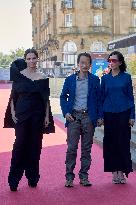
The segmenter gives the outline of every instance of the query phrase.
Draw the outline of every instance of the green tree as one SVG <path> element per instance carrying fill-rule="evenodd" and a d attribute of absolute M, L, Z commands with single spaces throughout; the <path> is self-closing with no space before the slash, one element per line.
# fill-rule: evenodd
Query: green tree
<path fill-rule="evenodd" d="M 136 55 L 134 54 L 130 56 L 129 59 L 128 64 L 127 62 L 128 70 L 129 71 L 131 75 L 136 75 Z"/>
<path fill-rule="evenodd" d="M 14 60 L 18 58 L 23 58 L 25 50 L 23 47 L 22 48 L 18 48 L 15 50 L 10 50 L 10 54 L 9 54 L 12 60 L 13 59 Z"/>
<path fill-rule="evenodd" d="M 9 67 L 10 64 L 12 60 L 10 56 L 6 54 L 0 53 L 0 68 L 4 68 Z"/>
<path fill-rule="evenodd" d="M 24 48 L 18 48 L 14 50 L 10 50 L 10 53 L 8 54 L 2 54 L 4 53 L 0 52 L 0 68 L 6 68 L 10 66 L 11 62 L 12 62 L 18 58 L 23 58 L 23 57 L 25 50 Z"/>

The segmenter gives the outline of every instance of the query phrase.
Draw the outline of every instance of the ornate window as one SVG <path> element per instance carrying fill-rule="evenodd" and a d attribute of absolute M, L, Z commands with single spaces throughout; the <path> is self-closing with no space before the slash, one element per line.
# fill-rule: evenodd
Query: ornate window
<path fill-rule="evenodd" d="M 136 0 L 133 0 L 132 3 L 132 8 L 135 9 L 136 9 Z"/>
<path fill-rule="evenodd" d="M 102 26 L 102 13 L 98 13 L 96 14 L 95 14 L 93 18 L 94 20 L 94 26 Z"/>
<path fill-rule="evenodd" d="M 136 27 L 136 14 L 134 14 L 132 18 L 132 26 L 135 27 Z"/>
<path fill-rule="evenodd" d="M 63 60 L 65 65 L 75 65 L 76 63 L 77 57 L 77 53 L 76 55 L 77 51 L 77 47 L 76 44 L 72 41 L 68 41 L 64 44 L 63 51 Z"/>
<path fill-rule="evenodd" d="M 72 13 L 68 14 L 66 14 L 65 17 L 65 27 L 72 27 Z"/>
<path fill-rule="evenodd" d="M 73 8 L 73 0 L 65 0 L 61 1 L 61 8 L 63 9 L 68 8 L 69 9 Z"/>
<path fill-rule="evenodd" d="M 66 8 L 73 8 L 73 0 L 64 0 Z"/>
<path fill-rule="evenodd" d="M 104 45 L 103 46 L 103 42 L 99 41 L 94 41 L 91 46 L 91 52 L 102 52 L 106 51 L 106 49 Z"/>
<path fill-rule="evenodd" d="M 103 8 L 104 4 L 104 0 L 92 0 L 92 6 L 95 8 Z"/>

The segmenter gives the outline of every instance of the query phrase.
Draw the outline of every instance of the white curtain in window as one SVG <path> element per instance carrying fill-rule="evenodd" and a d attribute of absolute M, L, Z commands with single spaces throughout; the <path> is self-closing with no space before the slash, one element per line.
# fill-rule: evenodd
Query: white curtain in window
<path fill-rule="evenodd" d="M 72 27 L 72 14 L 66 14 L 65 17 L 65 27 Z"/>
<path fill-rule="evenodd" d="M 72 8 L 73 4 L 73 0 L 65 0 L 65 4 L 67 8 Z"/>
<path fill-rule="evenodd" d="M 63 60 L 66 65 L 76 65 L 77 57 L 77 53 L 76 55 L 77 49 L 77 48 L 76 44 L 72 41 L 69 41 L 65 43 L 63 49 Z"/>
<path fill-rule="evenodd" d="M 136 14 L 134 14 L 133 17 L 132 23 L 133 27 L 136 27 Z"/>
<path fill-rule="evenodd" d="M 102 26 L 102 13 L 98 13 L 100 14 L 95 14 L 94 17 L 94 26 Z"/>

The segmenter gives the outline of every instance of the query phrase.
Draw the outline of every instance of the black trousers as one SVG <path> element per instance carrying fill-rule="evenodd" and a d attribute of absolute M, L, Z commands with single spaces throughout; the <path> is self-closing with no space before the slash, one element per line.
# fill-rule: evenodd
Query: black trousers
<path fill-rule="evenodd" d="M 39 163 L 42 145 L 42 140 L 43 136 L 42 132 L 43 126 L 44 117 L 42 114 L 38 113 L 34 113 L 34 115 L 31 115 L 29 118 L 22 122 L 17 122 L 15 129 L 15 133 L 16 137 L 15 142 L 13 146 L 11 165 L 8 179 L 9 185 L 15 185 L 17 186 L 19 182 L 23 175 L 24 171 L 27 179 L 33 181 L 37 183 L 39 180 L 40 175 L 39 174 Z"/>
<path fill-rule="evenodd" d="M 104 137 L 103 144 L 104 164 L 104 171 L 107 172 L 121 171 L 125 173 L 127 177 L 129 173 L 133 171 L 132 169 L 132 165 L 130 149 L 131 129 L 130 125 L 129 127 L 130 110 L 128 110 L 123 112 L 117 113 L 104 113 Z"/>

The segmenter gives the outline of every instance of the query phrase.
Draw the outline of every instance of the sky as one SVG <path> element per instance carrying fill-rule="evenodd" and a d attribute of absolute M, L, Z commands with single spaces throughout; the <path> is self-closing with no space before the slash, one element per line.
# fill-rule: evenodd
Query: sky
<path fill-rule="evenodd" d="M 30 12 L 31 5 L 30 0 L 0 0 L 0 52 L 3 52 L 4 54 L 9 53 L 10 50 L 14 50 L 18 48 L 24 47 L 26 49 L 32 47 L 32 18 Z"/>

